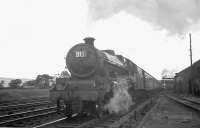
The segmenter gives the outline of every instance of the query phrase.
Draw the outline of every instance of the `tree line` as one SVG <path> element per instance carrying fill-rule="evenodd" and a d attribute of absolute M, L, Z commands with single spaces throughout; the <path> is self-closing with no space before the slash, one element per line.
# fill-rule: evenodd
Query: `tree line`
<path fill-rule="evenodd" d="M 36 79 L 27 81 L 23 83 L 24 82 L 20 79 L 15 79 L 11 80 L 8 84 L 9 88 L 49 88 L 52 84 L 56 84 L 55 83 L 54 77 L 47 74 L 43 74 L 41 75 L 37 75 Z M 66 71 L 62 71 L 61 74 L 60 74 L 56 77 L 62 77 L 60 78 L 66 77 L 70 77 L 69 73 Z M 4 88 L 5 82 L 4 80 L 1 80 L 0 84 L 0 88 Z"/>

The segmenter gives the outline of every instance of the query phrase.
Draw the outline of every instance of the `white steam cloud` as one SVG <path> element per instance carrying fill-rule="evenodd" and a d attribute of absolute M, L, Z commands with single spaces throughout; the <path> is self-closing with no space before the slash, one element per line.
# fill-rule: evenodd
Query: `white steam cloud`
<path fill-rule="evenodd" d="M 110 99 L 109 103 L 104 106 L 105 109 L 108 110 L 109 113 L 115 113 L 119 114 L 120 113 L 124 113 L 128 111 L 131 105 L 133 105 L 133 102 L 131 97 L 128 92 L 128 85 L 126 81 L 119 81 L 119 83 L 115 83 L 114 88 L 113 86 L 114 93 L 113 97 Z"/>
<path fill-rule="evenodd" d="M 154 25 L 156 28 L 168 30 L 169 34 L 176 34 L 180 35 L 184 34 L 194 28 L 198 26 L 200 17 L 200 1 L 198 0 L 88 0 L 89 12 L 93 20 L 97 20 L 111 17 L 111 16 L 116 14 L 122 11 L 129 13 L 130 15 L 134 15 Z"/>
<path fill-rule="evenodd" d="M 179 71 L 175 69 L 170 70 L 166 69 L 163 69 L 161 74 L 162 78 L 174 78 L 176 73 Z"/>

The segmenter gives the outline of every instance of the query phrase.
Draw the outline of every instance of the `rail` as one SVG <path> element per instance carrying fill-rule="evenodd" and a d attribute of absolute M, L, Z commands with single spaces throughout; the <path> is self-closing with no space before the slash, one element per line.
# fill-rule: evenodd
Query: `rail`
<path fill-rule="evenodd" d="M 178 103 L 179 103 L 187 107 L 197 111 L 200 111 L 200 104 L 198 102 L 192 101 L 188 99 L 184 98 L 179 98 L 172 96 L 166 95 L 167 97 L 177 102 Z"/>

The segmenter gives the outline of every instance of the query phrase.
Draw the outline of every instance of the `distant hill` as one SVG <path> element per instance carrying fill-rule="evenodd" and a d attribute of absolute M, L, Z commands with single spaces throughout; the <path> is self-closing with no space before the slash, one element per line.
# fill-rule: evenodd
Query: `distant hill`
<path fill-rule="evenodd" d="M 7 87 L 9 82 L 14 79 L 21 79 L 22 81 L 22 83 L 26 81 L 33 80 L 33 79 L 19 78 L 10 78 L 4 77 L 0 77 L 0 83 L 2 79 L 3 80 L 4 80 L 5 83 L 4 86 Z"/>

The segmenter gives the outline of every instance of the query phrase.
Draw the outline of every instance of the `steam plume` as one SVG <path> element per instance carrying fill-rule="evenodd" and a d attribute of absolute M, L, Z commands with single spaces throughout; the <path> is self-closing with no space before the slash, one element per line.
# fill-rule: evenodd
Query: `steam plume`
<path fill-rule="evenodd" d="M 131 105 L 133 105 L 132 99 L 128 92 L 128 85 L 126 81 L 120 81 L 119 83 L 115 83 L 114 88 L 114 96 L 111 98 L 109 103 L 104 106 L 105 109 L 109 111 L 109 113 L 124 113 L 128 111 Z"/>
<path fill-rule="evenodd" d="M 168 30 L 169 34 L 176 34 L 181 35 L 185 33 L 191 29 L 197 27 L 199 22 L 200 16 L 200 2 L 197 0 L 88 0 L 89 12 L 93 20 L 97 20 L 111 17 L 111 16 L 116 14 L 122 11 L 129 13 L 130 15 L 134 15 L 154 25 L 156 28 Z"/>
<path fill-rule="evenodd" d="M 163 69 L 161 74 L 162 78 L 174 78 L 176 73 L 177 71 L 178 73 L 178 71 L 174 69 L 170 70 L 166 69 Z"/>

